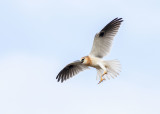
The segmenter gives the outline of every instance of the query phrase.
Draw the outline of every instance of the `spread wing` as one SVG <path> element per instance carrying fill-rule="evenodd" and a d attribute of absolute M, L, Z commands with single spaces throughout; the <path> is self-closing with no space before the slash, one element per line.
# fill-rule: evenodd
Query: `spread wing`
<path fill-rule="evenodd" d="M 100 32 L 96 34 L 94 40 L 91 52 L 90 53 L 91 56 L 93 56 L 101 58 L 108 54 L 110 50 L 112 43 L 113 39 L 116 34 L 117 33 L 122 21 L 123 21 L 122 18 L 116 18 L 113 20 L 104 27 Z"/>
<path fill-rule="evenodd" d="M 68 79 L 79 73 L 79 72 L 84 70 L 89 68 L 88 67 L 88 66 L 85 65 L 81 63 L 82 62 L 78 60 L 74 62 L 69 64 L 62 69 L 59 73 L 56 78 L 59 83 L 59 81 L 63 82 L 63 81 Z"/>

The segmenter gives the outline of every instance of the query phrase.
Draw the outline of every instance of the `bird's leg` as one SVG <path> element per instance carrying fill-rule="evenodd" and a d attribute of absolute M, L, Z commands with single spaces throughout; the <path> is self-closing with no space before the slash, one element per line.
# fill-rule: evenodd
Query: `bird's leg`
<path fill-rule="evenodd" d="M 107 75 L 107 71 L 104 71 L 103 75 L 102 73 L 102 78 L 106 73 Z"/>
<path fill-rule="evenodd" d="M 104 64 L 100 62 L 99 65 L 101 68 L 102 70 L 103 68 L 104 72 L 101 76 L 101 78 L 99 82 L 98 84 L 99 84 L 104 80 L 106 79 L 104 78 L 102 78 L 106 73 L 107 75 L 107 70 Z"/>
<path fill-rule="evenodd" d="M 101 76 L 101 78 L 98 84 L 99 84 L 104 80 L 106 79 L 102 77 L 106 74 L 107 74 L 106 70 Z"/>

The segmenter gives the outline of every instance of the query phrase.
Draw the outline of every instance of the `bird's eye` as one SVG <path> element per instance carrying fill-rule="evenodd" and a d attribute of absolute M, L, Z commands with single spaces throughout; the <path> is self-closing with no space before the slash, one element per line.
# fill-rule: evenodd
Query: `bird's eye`
<path fill-rule="evenodd" d="M 85 58 L 81 59 L 81 63 L 85 62 L 84 61 L 84 59 Z"/>

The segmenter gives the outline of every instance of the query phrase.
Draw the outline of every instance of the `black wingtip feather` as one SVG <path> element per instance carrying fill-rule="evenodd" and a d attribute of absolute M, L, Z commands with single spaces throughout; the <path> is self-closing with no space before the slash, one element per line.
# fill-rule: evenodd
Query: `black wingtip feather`
<path fill-rule="evenodd" d="M 100 31 L 99 36 L 99 37 L 103 37 L 105 35 L 105 31 L 110 30 L 111 30 L 117 26 L 118 27 L 121 23 L 122 21 L 123 23 L 123 19 L 122 18 L 118 18 L 118 17 L 114 19 L 110 22 Z"/>
<path fill-rule="evenodd" d="M 58 74 L 56 78 L 57 80 L 58 78 Z"/>
<path fill-rule="evenodd" d="M 82 61 L 77 60 L 79 61 L 76 61 L 72 63 L 71 63 L 62 69 L 59 73 L 56 78 L 58 82 L 61 82 L 62 83 L 68 79 L 79 73 L 79 72 L 85 70 L 83 69 L 88 69 L 88 66 L 83 65 L 81 62 Z"/>

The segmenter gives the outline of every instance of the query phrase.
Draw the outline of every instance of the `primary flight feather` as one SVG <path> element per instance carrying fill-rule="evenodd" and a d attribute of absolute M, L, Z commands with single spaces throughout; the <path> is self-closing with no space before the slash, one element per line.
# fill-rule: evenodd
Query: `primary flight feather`
<path fill-rule="evenodd" d="M 118 74 L 119 76 L 120 68 L 120 64 L 118 60 L 114 60 L 106 61 L 102 59 L 102 58 L 108 54 L 111 48 L 112 42 L 123 20 L 121 19 L 123 18 L 116 18 L 109 23 L 98 33 L 95 36 L 93 44 L 91 51 L 89 55 L 81 58 L 81 59 L 71 63 L 64 67 L 59 73 L 56 78 L 57 80 L 62 82 L 66 80 L 84 70 L 89 68 L 90 67 L 96 68 L 97 70 L 97 79 L 101 78 L 100 79 L 99 83 L 101 83 L 104 79 L 105 81 L 105 75 L 109 80 L 111 76 L 112 78 L 117 77 Z"/>

